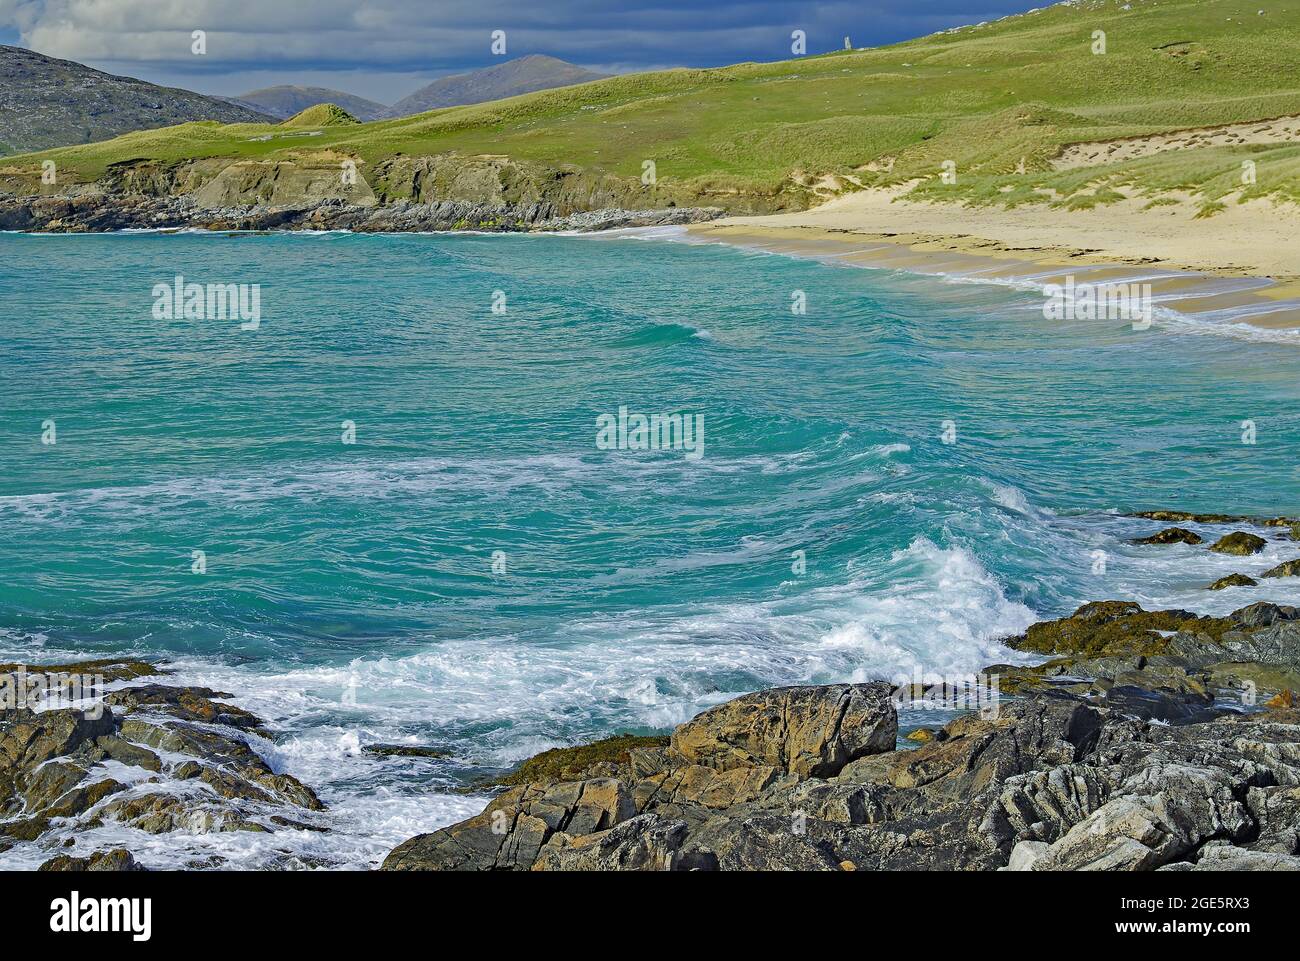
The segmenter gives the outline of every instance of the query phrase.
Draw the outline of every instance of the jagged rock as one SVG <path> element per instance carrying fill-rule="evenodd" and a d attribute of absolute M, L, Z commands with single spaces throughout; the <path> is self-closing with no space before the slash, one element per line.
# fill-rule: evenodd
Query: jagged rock
<path fill-rule="evenodd" d="M 248 734 L 265 734 L 256 716 L 213 699 L 228 696 L 205 688 L 144 684 L 108 693 L 103 704 L 82 710 L 0 710 L 0 820 L 1 846 L 40 839 L 56 819 L 61 830 L 95 827 L 114 820 L 148 832 L 269 831 L 268 824 L 298 828 L 298 819 L 275 820 L 277 810 L 286 808 L 318 810 L 323 807 L 313 792 L 290 775 L 275 772 L 248 743 Z M 93 676 L 92 671 L 129 680 L 159 672 L 154 666 L 140 662 L 101 661 L 59 666 L 59 675 Z M 105 775 L 100 763 L 111 761 L 139 769 L 143 773 L 126 784 Z M 170 778 L 193 786 L 179 791 L 153 784 Z M 151 747 L 162 753 L 190 755 L 193 761 L 165 761 Z M 50 669 L 21 668 L 30 674 Z M 86 859 L 71 859 L 73 868 Z"/>
<path fill-rule="evenodd" d="M 1243 812 L 1227 812 L 1232 820 L 1230 829 L 1219 822 L 1217 810 L 1207 832 L 1204 821 L 1183 808 L 1190 800 L 1162 793 L 1145 797 L 1125 796 L 1114 799 L 1077 824 L 1061 839 L 1051 845 L 1033 865 L 1033 870 L 1149 870 L 1179 858 L 1223 829 L 1242 834 L 1249 822 Z M 1237 802 L 1224 801 L 1229 807 Z"/>
<path fill-rule="evenodd" d="M 1131 513 L 1125 516 L 1168 522 L 1188 522 L 1210 524 L 1244 523 L 1270 527 L 1289 527 L 1297 523 L 1295 518 L 1285 517 L 1265 518 L 1217 513 L 1203 513 L 1169 510 L 1155 510 Z"/>
<path fill-rule="evenodd" d="M 1183 617 L 1187 612 L 1145 612 L 1129 602 L 1086 605 L 1072 616 L 1032 626 L 1025 636 L 1010 640 L 1011 646 L 1076 649 L 1085 653 L 1060 655 L 1040 665 L 985 667 L 983 674 L 997 676 L 1002 692 L 1024 695 L 1050 691 L 1092 695 L 1145 718 L 1181 723 L 1204 720 L 1226 708 L 1212 703 L 1216 691 L 1238 697 L 1247 705 L 1258 692 L 1275 692 L 1300 685 L 1300 622 L 1298 609 L 1259 601 L 1221 618 Z"/>
<path fill-rule="evenodd" d="M 1106 706 L 1139 718 L 1179 724 L 1211 719 L 1222 711 L 1214 707 L 1213 697 L 1207 694 L 1185 691 L 1152 690 L 1133 684 L 1122 684 L 1116 683 L 1105 691 L 1102 701 Z"/>
<path fill-rule="evenodd" d="M 631 761 L 633 751 L 667 747 L 668 737 L 620 734 L 598 740 L 589 744 L 547 750 L 527 760 L 509 774 L 494 781 L 498 785 L 507 785 L 556 781 L 574 781 L 610 776 L 611 769 Z"/>
<path fill-rule="evenodd" d="M 143 867 L 137 863 L 133 855 L 126 849 L 118 848 L 105 851 L 95 852 L 86 857 L 79 857 L 63 854 L 57 855 L 41 864 L 37 870 L 49 872 L 72 872 L 145 871 Z"/>
<path fill-rule="evenodd" d="M 121 708 L 124 713 L 145 712 L 160 713 L 188 720 L 260 731 L 262 727 L 262 720 L 252 713 L 232 705 L 218 704 L 213 699 L 228 699 L 234 695 L 200 687 L 176 687 L 154 684 L 130 687 L 110 693 L 105 698 L 105 703 Z"/>
<path fill-rule="evenodd" d="M 1246 575 L 1239 573 L 1235 573 L 1219 578 L 1207 587 L 1208 590 L 1222 590 L 1230 587 L 1245 586 L 1257 586 L 1258 582 L 1254 579 Z"/>
<path fill-rule="evenodd" d="M 1041 848 L 1032 849 L 1041 854 L 1073 826 L 1101 807 L 1109 798 L 1113 787 L 1106 775 L 1089 764 L 1069 764 L 1046 770 L 1040 770 L 1010 777 L 1004 782 L 1001 792 L 986 813 L 983 827 L 991 837 L 1029 839 L 1016 842 L 1011 854 L 1024 843 L 1042 844 Z"/>
<path fill-rule="evenodd" d="M 1171 864 L 1188 871 L 1211 845 L 1231 845 L 1259 854 L 1291 856 L 1295 850 L 1300 764 L 1300 715 L 1286 709 L 1168 727 L 1112 707 L 1125 685 L 1112 685 L 1088 697 L 1053 691 L 1004 703 L 994 716 L 963 715 L 916 749 L 868 754 L 846 763 L 830 778 L 799 774 L 755 760 L 776 756 L 791 736 L 790 729 L 761 716 L 766 704 L 789 705 L 789 688 L 768 699 L 744 697 L 736 712 L 716 709 L 679 728 L 736 731 L 733 742 L 713 737 L 727 766 L 705 768 L 671 747 L 631 750 L 623 762 L 609 764 L 636 815 L 646 820 L 622 833 L 602 815 L 581 820 L 571 816 L 587 782 L 518 786 L 492 803 L 482 816 L 402 845 L 390 855 L 386 868 L 631 869 L 655 863 L 642 836 L 655 821 L 673 824 L 671 850 L 675 869 L 970 870 L 1152 869 Z M 1149 675 L 1167 686 L 1156 693 L 1204 705 L 1205 689 L 1171 657 L 1162 654 Z M 1262 634 L 1293 625 L 1290 609 L 1253 606 L 1234 615 L 1239 634 Z M 1100 605 L 1080 612 L 1083 619 L 1120 621 L 1140 613 L 1128 607 Z M 820 700 L 838 700 L 845 691 L 843 685 L 820 689 Z M 1210 637 L 1187 635 L 1193 640 L 1222 651 Z"/>
<path fill-rule="evenodd" d="M 119 822 L 151 834 L 159 834 L 180 830 L 198 834 L 240 830 L 267 831 L 265 827 L 245 819 L 236 810 L 209 803 L 203 796 L 186 796 L 156 792 L 119 798 L 108 803 L 100 812 L 100 820 Z"/>
<path fill-rule="evenodd" d="M 1241 556 L 1246 556 L 1256 554 L 1262 551 L 1268 543 L 1265 539 L 1254 534 L 1238 531 L 1223 536 L 1208 548 L 1211 552 Z"/>
<path fill-rule="evenodd" d="M 111 710 L 105 709 L 96 715 L 73 709 L 48 711 L 37 713 L 26 709 L 0 710 L 0 769 L 31 769 L 48 760 L 70 754 L 82 744 L 97 737 L 114 733 L 114 717 Z"/>
<path fill-rule="evenodd" d="M 1026 871 L 1033 870 L 1033 865 L 1043 857 L 1049 848 L 1047 843 L 1039 841 L 1022 841 L 1016 845 L 1012 852 L 1006 869 L 1010 871 Z"/>
<path fill-rule="evenodd" d="M 861 684 L 780 688 L 738 698 L 713 708 L 677 728 L 672 735 L 671 749 L 693 763 L 722 770 L 740 767 L 771 767 L 800 776 L 832 777 L 849 762 L 864 756 L 894 749 L 898 725 L 888 684 Z"/>
<path fill-rule="evenodd" d="M 1224 652 L 1223 661 L 1255 662 L 1265 665 L 1273 665 L 1300 669 L 1300 621 L 1284 621 L 1250 631 L 1236 631 L 1225 633 L 1220 643 Z"/>
<path fill-rule="evenodd" d="M 365 753 L 383 757 L 414 757 L 432 759 L 444 759 L 451 756 L 449 752 L 417 745 L 397 744 L 370 744 L 363 747 Z"/>
<path fill-rule="evenodd" d="M 128 717 L 121 725 L 122 736 L 160 750 L 190 755 L 204 762 L 199 768 L 188 768 L 181 776 L 202 778 L 220 795 L 229 798 L 240 797 L 257 800 L 278 800 L 311 810 L 321 810 L 323 806 L 312 790 L 291 775 L 275 773 L 244 740 L 182 722 L 155 723 Z"/>
<path fill-rule="evenodd" d="M 1160 545 L 1178 543 L 1197 545 L 1202 543 L 1202 538 L 1192 531 L 1178 527 L 1169 527 L 1149 536 L 1136 539 L 1134 543 L 1145 545 Z"/>
<path fill-rule="evenodd" d="M 801 783 L 790 792 L 784 806 L 785 812 L 795 816 L 803 815 L 817 820 L 847 825 L 859 825 L 883 822 L 887 817 L 883 791 L 872 787 L 849 783 L 841 784 L 812 779 Z"/>
<path fill-rule="evenodd" d="M 843 856 L 842 835 L 838 829 L 820 821 L 806 821 L 773 815 L 761 815 L 752 817 L 716 819 L 691 838 L 684 847 L 680 860 L 696 868 L 741 871 L 791 870 L 796 871 L 839 871 L 841 863 L 851 859 Z"/>
<path fill-rule="evenodd" d="M 1300 856 L 1289 855 L 1280 853 L 1248 850 L 1233 846 L 1214 846 L 1205 848 L 1192 870 L 1202 871 L 1300 871 Z"/>
<path fill-rule="evenodd" d="M 514 787 L 491 802 L 482 814 L 453 826 L 413 838 L 396 847 L 383 862 L 382 870 L 527 870 L 534 864 L 543 845 L 557 832 L 577 837 L 607 830 L 635 817 L 637 811 L 625 784 L 612 778 Z"/>
<path fill-rule="evenodd" d="M 1300 558 L 1286 561 L 1264 572 L 1259 576 L 1262 578 L 1289 577 L 1300 576 Z"/>
<path fill-rule="evenodd" d="M 1168 641 L 1159 632 L 1221 632 L 1230 622 L 1200 617 L 1188 611 L 1178 610 L 1147 612 L 1134 602 L 1108 601 L 1085 604 L 1069 617 L 1033 624 L 1025 634 L 1007 641 L 1008 646 L 1019 650 L 1047 654 L 1097 657 L 1105 655 L 1144 656 L 1161 653 Z"/>
<path fill-rule="evenodd" d="M 633 796 L 638 810 L 643 810 L 652 805 L 659 807 L 694 804 L 705 808 L 720 809 L 756 799 L 771 785 L 782 778 L 782 772 L 775 767 L 765 766 L 736 768 L 720 771 L 700 765 L 689 764 L 678 766 L 649 776 L 634 785 Z"/>
<path fill-rule="evenodd" d="M 687 825 L 681 821 L 665 821 L 652 813 L 635 817 L 610 829 L 577 838 L 562 832 L 552 835 L 541 849 L 532 869 L 542 871 L 666 871 L 675 869 L 674 861 L 687 835 Z"/>
<path fill-rule="evenodd" d="M 1300 618 L 1300 610 L 1292 606 L 1281 606 L 1266 602 L 1258 602 L 1233 612 L 1228 619 L 1244 628 L 1266 627 Z"/>
<path fill-rule="evenodd" d="M 1300 854 L 1300 787 L 1270 786 L 1252 786 L 1247 790 L 1245 803 L 1258 826 L 1258 837 L 1248 845 L 1253 850 L 1286 854 Z"/>
<path fill-rule="evenodd" d="M 162 771 L 162 762 L 156 754 L 149 750 L 115 735 L 99 737 L 95 739 L 95 749 L 91 754 L 94 760 L 111 759 L 127 765 L 139 767 L 149 771 L 158 772 Z"/>

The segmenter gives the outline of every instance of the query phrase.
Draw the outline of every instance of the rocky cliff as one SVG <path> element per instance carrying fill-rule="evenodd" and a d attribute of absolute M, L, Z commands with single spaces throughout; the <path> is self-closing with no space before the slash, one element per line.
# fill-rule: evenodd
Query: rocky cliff
<path fill-rule="evenodd" d="M 339 151 L 306 151 L 283 160 L 245 160 L 214 158 L 168 164 L 140 161 L 112 165 L 97 182 L 61 188 L 41 184 L 35 169 L 0 170 L 0 230 L 77 232 L 140 228 L 198 227 L 212 229 L 346 229 L 364 231 L 489 230 L 493 231 L 576 230 L 699 222 L 723 215 L 724 209 L 709 202 L 726 203 L 729 209 L 766 206 L 765 198 L 739 198 L 647 185 L 609 175 L 514 161 L 504 157 L 466 157 L 454 154 L 392 158 L 370 167 Z"/>

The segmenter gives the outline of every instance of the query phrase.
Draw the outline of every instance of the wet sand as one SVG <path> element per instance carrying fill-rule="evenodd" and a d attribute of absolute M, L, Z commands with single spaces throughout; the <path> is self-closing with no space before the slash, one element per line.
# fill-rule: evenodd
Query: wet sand
<path fill-rule="evenodd" d="M 1043 208 L 972 208 L 898 200 L 896 192 L 866 191 L 846 195 L 807 212 L 757 217 L 729 218 L 688 228 L 693 237 L 789 255 L 828 258 L 860 266 L 997 281 L 1024 281 L 1039 284 L 1091 284 L 1150 283 L 1153 298 L 1163 307 L 1217 321 L 1275 329 L 1300 328 L 1300 210 L 1256 202 L 1231 208 L 1212 218 L 1194 219 L 1189 208 L 1172 206 L 1142 210 L 1136 201 L 1090 211 L 1065 212 Z"/>

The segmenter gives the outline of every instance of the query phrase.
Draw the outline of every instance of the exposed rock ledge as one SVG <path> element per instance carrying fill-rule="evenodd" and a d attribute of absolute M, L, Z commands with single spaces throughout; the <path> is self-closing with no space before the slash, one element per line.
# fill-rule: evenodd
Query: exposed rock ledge
<path fill-rule="evenodd" d="M 1087 604 L 1071 617 L 1036 625 L 1010 646 L 1057 655 L 1040 667 L 1011 669 L 1005 680 L 1022 695 L 1001 702 L 995 716 L 961 715 L 914 750 L 894 750 L 898 719 L 889 685 L 871 684 L 784 688 L 747 695 L 710 710 L 676 729 L 668 744 L 627 747 L 627 738 L 612 739 L 608 758 L 594 744 L 572 750 L 588 768 L 577 772 L 554 750 L 531 780 L 502 792 L 478 817 L 402 843 L 384 861 L 385 870 L 1224 870 L 1300 870 L 1300 712 L 1289 706 L 1300 665 L 1300 610 L 1257 603 L 1226 618 L 1200 618 L 1186 611 L 1147 612 L 1127 601 Z M 1276 692 L 1266 708 L 1241 703 Z"/>
<path fill-rule="evenodd" d="M 236 831 L 272 832 L 280 828 L 325 830 L 309 822 L 324 807 L 312 790 L 288 774 L 275 772 L 254 747 L 258 739 L 272 737 L 255 715 L 222 701 L 233 695 L 205 688 L 172 686 L 153 682 L 163 672 L 150 663 L 134 661 L 98 661 L 54 666 L 0 665 L 5 682 L 6 704 L 0 708 L 0 853 L 20 842 L 36 842 L 54 855 L 41 866 L 43 870 L 140 870 L 131 852 L 119 849 L 79 856 L 56 848 L 76 844 L 72 833 L 114 822 L 152 834 Z M 45 679 L 72 676 L 139 683 L 107 693 L 80 688 L 77 694 L 102 696 L 93 707 L 38 710 L 12 706 L 18 684 L 33 676 Z"/>
<path fill-rule="evenodd" d="M 1300 682 L 1300 609 L 1259 602 L 1225 617 L 1201 617 L 1186 611 L 1145 611 L 1129 601 L 1089 603 L 1068 617 L 1035 625 L 1008 646 L 1049 657 L 1042 665 L 989 668 L 1004 696 L 991 716 L 972 713 L 908 736 L 915 749 L 899 750 L 898 690 L 882 683 L 794 687 L 757 692 L 713 707 L 664 738 L 615 737 L 583 747 L 550 751 L 523 764 L 480 816 L 400 844 L 382 864 L 387 870 L 1145 870 L 1300 870 L 1300 712 L 1292 704 Z M 268 733 L 259 718 L 229 703 L 222 691 L 160 684 L 156 666 L 139 661 L 101 661 L 28 670 L 97 676 L 126 684 L 89 709 L 0 709 L 0 851 L 24 841 L 46 849 L 45 870 L 132 870 L 144 867 L 126 849 L 94 850 L 73 837 L 111 820 L 154 834 L 174 832 L 320 830 L 321 803 L 309 787 L 271 768 L 255 748 Z"/>
<path fill-rule="evenodd" d="M 198 206 L 188 197 L 172 198 L 87 192 L 79 195 L 56 197 L 0 197 L 0 230 L 81 233 L 131 229 L 286 230 L 348 230 L 367 233 L 472 230 L 499 232 L 595 231 L 631 227 L 677 225 L 709 221 L 724 214 L 720 208 L 680 207 L 640 210 L 609 208 L 558 215 L 556 206 L 548 202 L 520 203 L 481 203 L 447 200 L 419 203 L 402 200 L 382 205 L 360 205 L 332 199 L 286 206 L 266 205 L 209 208 Z"/>

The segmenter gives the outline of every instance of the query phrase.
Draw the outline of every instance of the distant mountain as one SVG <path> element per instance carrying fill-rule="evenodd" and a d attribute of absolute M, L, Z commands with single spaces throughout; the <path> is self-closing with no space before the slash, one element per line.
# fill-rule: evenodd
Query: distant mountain
<path fill-rule="evenodd" d="M 380 119 L 388 108 L 384 105 L 364 98 L 328 88 L 293 85 L 280 85 L 248 92 L 237 97 L 223 98 L 229 102 L 260 111 L 278 119 L 287 119 L 314 105 L 325 103 L 337 105 L 362 122 Z"/>
<path fill-rule="evenodd" d="M 597 73 L 553 57 L 542 55 L 527 55 L 492 67 L 440 78 L 394 104 L 383 116 L 391 118 L 403 117 L 437 108 L 479 103 L 536 91 L 602 79 L 609 75 Z"/>
<path fill-rule="evenodd" d="M 253 109 L 181 89 L 162 87 L 132 78 L 110 75 L 75 62 L 51 58 L 24 48 L 0 44 L 0 156 L 104 140 L 135 130 L 156 128 L 196 120 L 215 120 L 223 122 L 267 122 L 274 119 Z"/>

